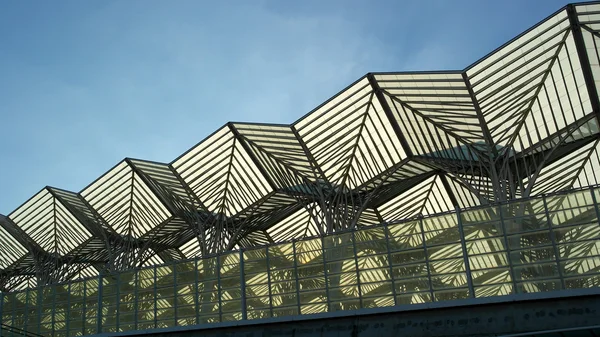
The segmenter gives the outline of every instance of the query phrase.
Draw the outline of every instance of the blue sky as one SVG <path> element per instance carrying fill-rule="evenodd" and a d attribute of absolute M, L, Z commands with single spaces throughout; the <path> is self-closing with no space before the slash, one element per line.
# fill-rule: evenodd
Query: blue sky
<path fill-rule="evenodd" d="M 289 0 L 172 1 L 134 0 L 112 1 L 28 1 L 0 0 L 0 213 L 8 214 L 46 185 L 79 191 L 125 157 L 169 162 L 228 121 L 291 123 L 367 72 L 389 71 L 462 69 L 563 6 L 566 1 L 530 0 L 363 1 Z"/>

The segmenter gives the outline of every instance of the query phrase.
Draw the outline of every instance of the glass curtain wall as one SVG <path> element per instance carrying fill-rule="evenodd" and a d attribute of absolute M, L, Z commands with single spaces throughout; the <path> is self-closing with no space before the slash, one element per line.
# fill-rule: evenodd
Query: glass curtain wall
<path fill-rule="evenodd" d="M 461 211 L 397 223 L 374 226 L 352 231 L 223 254 L 208 258 L 185 261 L 22 291 L 0 294 L 0 315 L 2 324 L 41 335 L 76 336 L 99 333 L 161 328 L 370 308 L 560 290 L 600 286 L 600 225 L 598 220 L 600 188 L 588 188 L 583 190 Z"/>

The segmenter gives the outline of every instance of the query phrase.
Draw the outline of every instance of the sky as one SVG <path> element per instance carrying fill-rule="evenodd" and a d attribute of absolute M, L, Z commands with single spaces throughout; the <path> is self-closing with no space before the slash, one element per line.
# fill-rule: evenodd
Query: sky
<path fill-rule="evenodd" d="M 562 7 L 567 1 L 545 0 L 388 0 L 228 0 L 224 1 L 184 0 L 56 1 L 2 0 L 0 4 L 0 214 L 7 215 L 45 186 L 52 186 L 78 192 L 126 157 L 169 162 L 229 121 L 280 123 L 292 123 L 366 73 L 381 71 L 454 70 L 464 68 Z"/>

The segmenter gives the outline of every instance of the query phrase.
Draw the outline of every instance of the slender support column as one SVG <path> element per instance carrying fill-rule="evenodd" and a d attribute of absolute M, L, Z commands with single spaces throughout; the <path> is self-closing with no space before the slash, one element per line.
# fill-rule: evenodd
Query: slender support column
<path fill-rule="evenodd" d="M 239 253 L 240 265 L 239 263 L 240 269 L 240 275 L 241 297 L 241 302 L 242 318 L 243 320 L 247 320 L 247 310 L 246 293 L 245 270 L 244 258 L 243 249 L 240 249 Z"/>
<path fill-rule="evenodd" d="M 272 283 L 271 276 L 270 264 L 269 247 L 265 248 L 266 264 L 268 288 L 269 307 L 270 317 L 273 317 L 273 311 L 272 292 L 271 287 Z"/>
<path fill-rule="evenodd" d="M 116 314 L 115 325 L 115 331 L 119 332 L 120 328 L 120 310 L 121 304 L 120 306 L 121 288 L 121 274 L 117 274 L 116 276 L 115 303 L 115 310 Z"/>
<path fill-rule="evenodd" d="M 173 263 L 173 285 L 174 297 L 173 301 L 174 319 L 174 326 L 178 326 L 178 296 L 177 287 L 178 283 L 177 276 L 178 273 L 177 268 L 177 263 L 175 260 Z"/>
<path fill-rule="evenodd" d="M 301 315 L 301 307 L 300 290 L 299 277 L 297 259 L 296 244 L 296 240 L 292 240 L 293 254 L 293 263 L 295 279 L 296 292 L 298 315 Z"/>
<path fill-rule="evenodd" d="M 71 281 L 69 281 L 68 284 L 68 290 L 66 295 L 67 297 L 67 302 L 65 310 L 65 318 L 66 332 L 66 336 L 70 336 L 70 332 L 71 302 L 71 296 L 72 292 L 71 291 Z M 27 326 L 25 326 L 24 330 L 27 330 Z"/>
<path fill-rule="evenodd" d="M 97 312 L 96 333 L 98 334 L 102 333 L 102 321 L 103 301 L 102 303 L 103 297 L 103 276 L 101 272 L 98 277 L 98 302 L 97 307 L 98 311 Z"/>
<path fill-rule="evenodd" d="M 0 292 L 0 328 L 0 336 L 3 335 L 2 332 L 2 326 L 1 324 L 5 323 L 4 322 L 2 318 L 3 316 L 4 298 L 4 293 Z"/>
<path fill-rule="evenodd" d="M 222 308 L 221 279 L 221 272 L 220 268 L 221 264 L 221 256 L 217 256 L 216 259 L 216 265 L 217 285 L 218 304 L 219 322 L 222 322 Z"/>
<path fill-rule="evenodd" d="M 139 286 L 139 270 L 136 270 L 134 276 L 134 325 L 134 329 L 138 331 L 138 324 L 139 318 L 138 320 L 139 310 L 139 301 L 138 296 L 139 290 L 138 292 Z"/>
<path fill-rule="evenodd" d="M 502 209 L 502 205 L 497 206 L 500 222 L 500 226 L 502 230 L 502 235 L 506 249 L 507 259 L 509 266 L 509 272 L 511 277 L 513 288 L 513 293 L 517 293 L 518 291 L 516 276 L 514 271 L 515 265 L 512 259 L 512 254 L 511 249 L 507 235 L 506 231 L 507 229 L 506 223 L 505 223 Z"/>
<path fill-rule="evenodd" d="M 599 222 L 600 224 L 600 209 L 598 203 L 598 201 L 595 194 L 595 188 L 591 186 L 590 189 L 590 191 L 592 199 L 596 213 L 597 218 L 597 222 Z"/>
<path fill-rule="evenodd" d="M 27 289 L 26 291 L 25 306 L 24 317 L 24 321 L 22 329 L 25 330 L 27 330 L 28 315 L 29 311 L 30 297 L 30 289 Z M 68 322 L 67 321 L 67 326 L 68 326 Z M 1 318 L 1 314 L 0 312 L 0 316 Z M 68 330 L 68 328 L 67 327 L 67 332 Z M 68 316 L 69 315 L 65 316 L 68 317 Z"/>
<path fill-rule="evenodd" d="M 52 324 L 51 334 L 53 337 L 55 333 L 56 319 L 56 291 L 57 285 L 51 285 L 50 288 L 52 291 L 52 315 L 51 324 Z"/>
<path fill-rule="evenodd" d="M 383 228 L 385 236 L 387 255 L 389 271 L 391 285 L 394 304 L 395 306 L 398 305 L 396 297 L 396 291 L 394 275 L 393 263 L 391 253 L 390 244 L 390 240 L 388 224 L 384 224 L 382 228 Z"/>
<path fill-rule="evenodd" d="M 194 296 L 195 310 L 195 314 L 196 324 L 199 325 L 200 323 L 200 313 L 201 307 L 200 309 L 199 295 L 200 297 L 198 285 L 199 281 L 198 273 L 199 275 L 198 266 L 198 260 L 197 257 L 194 261 Z"/>
<path fill-rule="evenodd" d="M 566 289 L 564 277 L 563 272 L 560 261 L 560 256 L 556 238 L 556 234 L 553 227 L 545 195 L 542 196 L 543 202 L 545 215 L 547 220 L 547 224 L 555 256 L 555 260 L 560 279 L 561 289 Z"/>
<path fill-rule="evenodd" d="M 358 257 L 356 245 L 356 240 L 355 236 L 356 232 L 352 230 L 351 235 L 351 236 L 353 251 L 353 256 L 355 263 L 356 272 L 357 280 L 357 285 L 359 297 L 359 300 L 360 308 L 363 308 L 363 302 L 361 285 L 360 276 L 360 268 L 358 262 Z"/>
<path fill-rule="evenodd" d="M 37 318 L 37 324 L 38 322 L 37 329 L 37 334 L 41 334 L 42 311 L 43 297 L 43 287 L 38 287 L 38 295 L 37 293 L 38 298 L 37 302 L 38 308 L 37 313 L 38 311 Z"/>
<path fill-rule="evenodd" d="M 594 207 L 596 214 L 596 222 L 600 224 L 600 210 L 597 198 L 595 192 L 596 189 L 599 189 L 599 187 L 596 187 L 590 186 L 589 191 L 591 195 L 594 206 Z"/>
<path fill-rule="evenodd" d="M 461 212 L 459 208 L 456 208 L 457 225 L 458 225 L 460 239 L 463 255 L 465 266 L 467 282 L 468 287 L 469 291 L 469 297 L 474 298 L 475 296 L 474 288 L 471 271 L 469 257 L 467 248 L 465 235 L 461 217 Z"/>
<path fill-rule="evenodd" d="M 157 314 L 158 310 L 157 305 L 158 300 L 157 279 L 157 269 L 155 265 L 153 268 L 153 294 L 154 299 L 153 303 L 154 303 L 153 307 L 154 315 L 153 313 L 154 328 L 158 328 L 158 318 Z"/>
<path fill-rule="evenodd" d="M 429 257 L 426 240 L 425 232 L 423 224 L 423 220 L 422 217 L 419 217 L 419 226 L 420 226 L 422 242 L 424 251 L 425 259 L 425 264 L 427 271 L 427 276 L 429 285 L 430 301 L 433 302 L 435 301 L 430 267 L 429 261 Z"/>
<path fill-rule="evenodd" d="M 83 298 L 82 311 L 82 315 L 81 330 L 82 336 L 86 336 L 86 330 L 85 330 L 87 319 L 87 281 L 83 281 Z M 39 320 L 38 323 L 39 325 Z"/>
<path fill-rule="evenodd" d="M 15 294 L 13 293 L 12 299 L 11 316 L 11 320 L 9 325 L 12 327 L 14 327 L 15 323 L 14 320 L 15 320 L 16 302 L 15 298 L 16 298 Z"/>
<path fill-rule="evenodd" d="M 322 253 L 324 272 L 325 283 L 326 293 L 327 311 L 329 312 L 331 308 L 330 309 L 331 302 L 329 288 L 329 283 L 327 266 L 327 262 L 325 244 L 325 240 L 323 236 L 321 238 L 322 249 Z"/>

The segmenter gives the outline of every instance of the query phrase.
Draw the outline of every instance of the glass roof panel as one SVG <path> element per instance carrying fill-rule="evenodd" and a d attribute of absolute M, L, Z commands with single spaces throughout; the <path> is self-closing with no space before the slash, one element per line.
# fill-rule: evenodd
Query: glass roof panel
<path fill-rule="evenodd" d="M 368 80 L 364 78 L 299 121 L 295 125 L 302 139 L 329 181 L 336 185 L 341 185 L 353 188 L 376 176 L 406 157 L 405 153 L 382 107 L 375 96 Z"/>
<path fill-rule="evenodd" d="M 584 28 L 588 28 L 593 31 L 596 32 L 600 31 L 600 4 L 586 4 L 580 5 L 575 6 L 576 11 L 578 15 L 579 22 Z M 597 63 L 593 62 L 592 63 L 597 65 Z"/>
<path fill-rule="evenodd" d="M 585 46 L 585 49 L 588 57 L 593 78 L 596 89 L 596 91 L 600 96 L 600 35 L 600 21 L 598 21 L 594 24 L 582 24 L 582 34 Z"/>
<path fill-rule="evenodd" d="M 417 161 L 407 161 L 393 170 L 381 175 L 365 184 L 356 190 L 365 191 L 371 191 L 391 189 L 394 190 L 394 185 L 400 182 L 402 182 L 414 177 L 434 171 L 437 168 L 426 165 Z"/>
<path fill-rule="evenodd" d="M 112 229 L 105 223 L 98 220 L 93 211 L 81 198 L 79 194 L 72 192 L 55 188 L 49 187 L 48 190 L 52 192 L 60 201 L 60 203 L 65 205 L 67 208 L 72 209 L 76 212 L 78 217 L 82 217 L 86 220 L 87 228 L 94 228 L 90 226 L 95 226 L 99 229 L 112 231 Z"/>
<path fill-rule="evenodd" d="M 307 208 L 302 208 L 288 216 L 276 224 L 267 229 L 267 233 L 277 242 L 281 242 L 296 239 L 318 235 L 320 231 L 316 220 L 307 210 Z M 316 204 L 312 206 L 308 206 L 308 208 L 317 207 Z"/>
<path fill-rule="evenodd" d="M 435 175 L 428 178 L 411 188 L 401 193 L 396 197 L 381 205 L 377 208 L 385 222 L 390 222 L 403 220 L 412 218 L 419 215 L 428 215 L 448 211 L 454 209 L 447 192 L 439 176 Z"/>
<path fill-rule="evenodd" d="M 12 221 L 24 231 L 47 252 L 65 255 L 79 246 L 92 237 L 91 233 L 59 202 L 53 196 L 48 189 L 44 189 L 31 199 L 25 203 L 9 216 Z"/>
<path fill-rule="evenodd" d="M 97 277 L 99 274 L 98 270 L 92 266 L 86 266 L 78 271 L 75 275 L 74 273 L 70 279 L 71 280 L 83 279 Z"/>
<path fill-rule="evenodd" d="M 549 164 L 544 167 L 535 181 L 536 183 L 533 188 L 531 194 L 534 195 L 571 188 L 585 164 L 593 153 L 598 141 L 593 141 L 577 150 L 570 153 L 552 163 Z M 529 184 L 533 178 L 526 178 L 524 182 L 525 186 Z"/>
<path fill-rule="evenodd" d="M 554 63 L 531 108 L 519 133 L 518 138 L 514 145 L 516 151 L 521 151 L 535 145 L 590 113 L 592 109 L 590 99 L 584 79 L 572 33 L 567 38 Z"/>
<path fill-rule="evenodd" d="M 234 136 L 233 132 L 226 126 L 207 138 L 180 158 L 173 162 L 173 166 L 183 179 L 191 188 L 194 193 L 211 212 L 232 216 L 268 194 L 272 190 L 267 180 L 240 143 Z"/>
<path fill-rule="evenodd" d="M 131 159 L 130 161 L 135 167 L 149 178 L 153 180 L 178 198 L 179 201 L 185 202 L 191 205 L 196 203 L 191 199 L 185 186 L 178 179 L 170 168 L 168 164 L 147 161 L 135 159 Z"/>
<path fill-rule="evenodd" d="M 494 188 L 493 184 L 492 179 L 484 175 L 469 173 L 455 173 L 454 175 L 456 179 L 471 187 L 478 195 L 488 200 L 494 200 Z"/>
<path fill-rule="evenodd" d="M 523 121 L 548 73 L 565 44 L 565 40 L 569 34 L 569 22 L 565 10 L 548 19 L 532 30 L 508 44 L 474 65 L 467 70 L 468 77 L 495 144 L 506 146 L 513 137 L 514 132 Z"/>
<path fill-rule="evenodd" d="M 463 183 L 456 177 L 452 175 L 447 175 L 447 178 L 451 192 L 456 198 L 459 204 L 460 208 L 466 208 L 473 207 L 481 205 L 481 201 L 475 192 L 471 190 Z"/>
<path fill-rule="evenodd" d="M 11 265 L 27 254 L 28 254 L 28 250 L 15 238 L 3 227 L 0 222 L 0 270 L 6 269 Z M 2 217 L 0 214 L 0 221 L 2 221 Z"/>
<path fill-rule="evenodd" d="M 192 258 L 197 257 L 202 255 L 201 248 L 200 244 L 197 237 L 192 238 L 192 239 L 185 243 L 179 248 L 186 258 Z"/>
<path fill-rule="evenodd" d="M 21 291 L 23 290 L 35 288 L 37 285 L 37 280 L 32 276 L 27 276 L 25 277 L 17 277 L 15 278 L 19 278 L 18 282 L 11 287 L 11 291 Z"/>
<path fill-rule="evenodd" d="M 431 120 L 403 103 L 386 95 L 386 99 L 391 108 L 402 133 L 414 155 L 419 155 L 429 157 L 468 161 L 477 159 L 473 153 L 466 147 L 466 143 L 440 127 L 439 123 L 435 123 Z"/>
<path fill-rule="evenodd" d="M 290 126 L 279 126 L 275 125 L 271 126 L 246 124 L 237 124 L 232 124 L 242 137 L 252 145 L 251 148 L 268 153 L 268 156 L 271 157 L 282 166 L 288 167 L 298 174 L 307 179 L 311 180 L 315 179 L 315 174 L 303 148 Z"/>
<path fill-rule="evenodd" d="M 379 85 L 389 96 L 420 114 L 429 121 L 436 124 L 440 128 L 452 133 L 456 137 L 460 137 L 466 141 L 483 142 L 483 135 L 473 103 L 461 73 L 441 73 L 439 74 L 430 74 L 428 79 L 416 79 L 410 74 L 396 74 L 374 75 Z"/>
<path fill-rule="evenodd" d="M 127 162 L 123 161 L 80 193 L 83 197 L 111 227 L 119 235 L 128 236 L 139 238 L 164 222 L 170 217 L 170 213 L 138 175 L 133 171 Z"/>
<path fill-rule="evenodd" d="M 574 188 L 587 186 L 600 184 L 600 149 L 597 145 L 590 154 L 589 159 L 585 163 L 573 185 Z"/>

